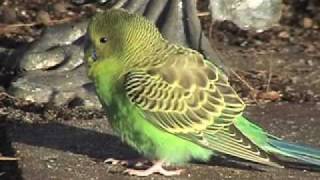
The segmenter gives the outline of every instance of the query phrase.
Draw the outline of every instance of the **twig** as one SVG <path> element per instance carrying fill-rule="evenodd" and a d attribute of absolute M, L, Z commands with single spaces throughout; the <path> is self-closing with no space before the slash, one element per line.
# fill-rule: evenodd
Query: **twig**
<path fill-rule="evenodd" d="M 0 156 L 0 161 L 15 161 L 19 160 L 19 158 L 11 157 Z"/>
<path fill-rule="evenodd" d="M 268 79 L 267 83 L 266 92 L 269 92 L 270 91 L 270 87 L 272 76 L 272 71 L 273 67 L 272 66 L 271 60 L 269 58 L 269 72 Z"/>
<path fill-rule="evenodd" d="M 11 99 L 15 99 L 15 97 L 5 92 L 0 92 L 0 96 L 5 96 Z M 0 157 L 1 157 L 1 156 L 0 155 Z"/>
<path fill-rule="evenodd" d="M 248 87 L 251 92 L 250 95 L 255 103 L 258 104 L 260 104 L 258 100 L 257 99 L 257 92 L 259 92 L 248 83 L 250 82 L 248 82 L 244 79 L 237 73 L 232 69 L 230 70 L 232 73 L 233 74 L 237 77 L 235 78 L 237 78 L 246 86 Z M 251 94 L 252 93 L 254 94 Z"/>
<path fill-rule="evenodd" d="M 36 22 L 32 23 L 21 23 L 5 25 L 0 25 L 0 34 L 8 33 L 17 31 L 17 28 L 26 27 L 31 27 L 39 25 L 43 25 L 45 23 L 41 22 Z M 48 22 L 47 23 L 48 26 L 50 26 L 67 22 L 78 19 L 80 17 L 73 18 L 75 17 L 68 17 L 63 19 L 57 20 L 51 20 Z"/>
<path fill-rule="evenodd" d="M 210 14 L 210 12 L 198 12 L 197 15 L 199 17 L 205 16 L 209 16 Z"/>
<path fill-rule="evenodd" d="M 33 22 L 35 23 L 19 23 L 15 24 L 1 25 L 5 27 L 3 28 L 11 28 L 26 27 L 35 26 L 41 24 L 37 22 Z"/>
<path fill-rule="evenodd" d="M 214 23 L 211 21 L 209 29 L 209 36 L 208 34 L 209 38 L 210 39 L 212 40 L 214 38 L 212 36 Z M 216 48 L 215 47 L 215 49 L 216 49 Z"/>
<path fill-rule="evenodd" d="M 252 91 L 257 91 L 245 80 L 237 73 L 232 69 L 229 70 L 233 73 L 231 74 L 234 74 L 242 83 L 246 84 L 244 85 L 246 86 Z"/>

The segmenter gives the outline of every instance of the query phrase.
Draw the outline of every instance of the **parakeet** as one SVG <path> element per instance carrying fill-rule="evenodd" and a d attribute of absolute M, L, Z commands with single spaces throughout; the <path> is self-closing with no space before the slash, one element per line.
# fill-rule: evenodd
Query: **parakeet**
<path fill-rule="evenodd" d="M 282 156 L 295 159 L 307 164 L 320 166 L 320 151 L 313 148 L 292 144 L 270 134 L 244 117 L 243 112 L 245 108 L 245 104 L 230 85 L 227 77 L 222 70 L 206 59 L 197 51 L 178 45 L 170 43 L 164 39 L 154 24 L 143 17 L 135 14 L 131 14 L 123 10 L 107 10 L 94 16 L 88 26 L 88 35 L 91 43 L 85 52 L 88 66 L 88 74 L 95 86 L 97 94 L 108 115 L 109 122 L 115 133 L 125 142 L 154 163 L 150 168 L 143 170 L 129 169 L 125 171 L 131 175 L 147 176 L 153 173 L 159 173 L 167 176 L 180 174 L 182 170 L 167 170 L 162 167 L 165 163 L 174 164 L 185 163 L 193 159 L 206 162 L 213 156 L 224 154 L 267 165 L 278 167 L 283 167 L 280 161 L 274 156 Z"/>

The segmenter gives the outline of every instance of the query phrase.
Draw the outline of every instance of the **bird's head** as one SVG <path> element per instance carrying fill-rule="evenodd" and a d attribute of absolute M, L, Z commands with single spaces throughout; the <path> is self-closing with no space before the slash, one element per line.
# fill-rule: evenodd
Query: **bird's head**
<path fill-rule="evenodd" d="M 101 63 L 106 64 L 117 63 L 125 65 L 131 63 L 141 55 L 145 54 L 152 45 L 164 40 L 154 24 L 143 17 L 138 15 L 129 13 L 124 10 L 118 9 L 113 9 L 98 13 L 93 17 L 88 26 L 88 35 L 90 39 L 90 46 L 86 52 L 86 57 L 89 67 L 89 68 Z M 112 61 L 118 61 L 116 62 L 110 62 Z M 90 68 L 89 72 L 90 75 Z"/>

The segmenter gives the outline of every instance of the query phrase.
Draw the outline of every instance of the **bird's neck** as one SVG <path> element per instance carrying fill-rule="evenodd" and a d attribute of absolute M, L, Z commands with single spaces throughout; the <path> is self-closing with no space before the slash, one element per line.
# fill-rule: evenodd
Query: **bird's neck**
<path fill-rule="evenodd" d="M 141 45 L 138 45 L 131 48 L 133 49 L 129 49 L 123 53 L 121 58 L 123 61 L 127 69 L 144 68 L 148 67 L 149 66 L 157 66 L 157 64 L 161 64 L 161 61 L 165 60 L 165 57 L 169 55 L 173 49 L 171 47 L 170 49 L 170 44 L 165 40 L 164 39 L 160 39 L 160 40 L 150 43 L 146 42 L 142 42 Z"/>
<path fill-rule="evenodd" d="M 104 61 L 96 65 L 92 70 L 93 71 L 92 78 L 94 81 L 97 93 L 100 99 L 104 101 L 104 103 L 107 102 L 111 102 L 113 99 L 113 95 L 119 86 L 121 82 L 122 76 L 121 72 L 123 72 L 121 64 L 118 61 L 114 60 L 104 60 Z"/>

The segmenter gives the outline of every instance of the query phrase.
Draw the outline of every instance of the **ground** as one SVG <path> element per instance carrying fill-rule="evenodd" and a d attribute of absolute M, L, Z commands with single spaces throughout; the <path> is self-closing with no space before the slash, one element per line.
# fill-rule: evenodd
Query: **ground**
<path fill-rule="evenodd" d="M 231 23 L 219 23 L 212 25 L 209 16 L 201 16 L 204 31 L 210 38 L 214 48 L 218 49 L 226 65 L 233 69 L 230 74 L 232 84 L 249 105 L 245 114 L 273 134 L 292 141 L 311 145 L 320 148 L 319 137 L 320 117 L 320 73 L 319 69 L 320 47 L 320 14 L 318 1 L 285 1 L 284 15 L 280 22 L 280 26 L 259 34 L 238 29 Z M 0 93 L 0 153 L 4 156 L 19 157 L 13 161 L 2 161 L 0 156 L 0 179 L 138 179 L 121 173 L 123 168 L 119 166 L 112 167 L 102 162 L 108 157 L 131 158 L 138 155 L 131 149 L 120 143 L 119 139 L 115 137 L 107 123 L 107 117 L 102 110 L 91 110 L 79 108 L 53 107 L 49 105 L 33 103 L 11 97 L 4 93 Z M 0 1 L 7 6 L 1 6 L 1 27 L 8 27 L 0 29 L 0 45 L 7 47 L 14 48 L 38 38 L 42 28 L 74 18 L 90 15 L 94 10 L 94 6 L 89 5 L 78 7 L 62 4 L 60 0 L 50 2 L 34 0 L 30 1 L 6 1 Z M 242 164 L 234 160 L 230 161 L 221 158 L 206 164 L 200 164 L 192 163 L 182 167 L 187 171 L 176 179 L 279 179 L 320 179 L 320 173 L 313 170 L 285 169 L 269 168 L 246 163 Z M 166 179 L 161 176 L 153 175 L 149 179 Z M 202 11 L 206 11 L 205 2 L 198 7 Z M 10 10 L 15 9 L 16 14 L 10 14 Z M 15 26 L 6 26 L 13 23 Z"/>
<path fill-rule="evenodd" d="M 140 179 L 122 174 L 123 168 L 120 166 L 113 166 L 103 163 L 103 160 L 110 157 L 124 159 L 129 159 L 137 156 L 133 150 L 120 143 L 119 139 L 113 136 L 104 116 L 90 119 L 66 119 L 59 121 L 40 122 L 31 124 L 25 123 L 14 123 L 9 125 L 9 135 L 12 142 L 12 147 L 17 150 L 16 156 L 20 158 L 18 162 L 19 171 L 11 172 L 16 176 L 26 179 L 112 179 Z M 249 107 L 247 114 L 249 117 L 272 133 L 284 138 L 292 141 L 311 145 L 315 147 L 320 147 L 318 138 L 320 135 L 318 128 L 320 124 L 317 119 L 320 115 L 320 105 L 316 105 L 307 103 L 302 104 L 282 103 L 275 103 L 261 106 Z M 234 160 L 227 160 L 221 159 L 213 159 L 209 164 L 199 164 L 193 163 L 183 166 L 178 167 L 187 169 L 184 174 L 171 179 L 213 179 L 258 179 L 267 180 L 274 179 L 278 180 L 287 179 L 320 179 L 320 173 L 311 170 L 295 169 L 281 169 L 265 167 L 247 163 L 240 163 Z M 157 175 L 153 175 L 147 179 L 165 179 L 167 178 Z M 17 166 L 14 161 L 11 166 Z"/>

